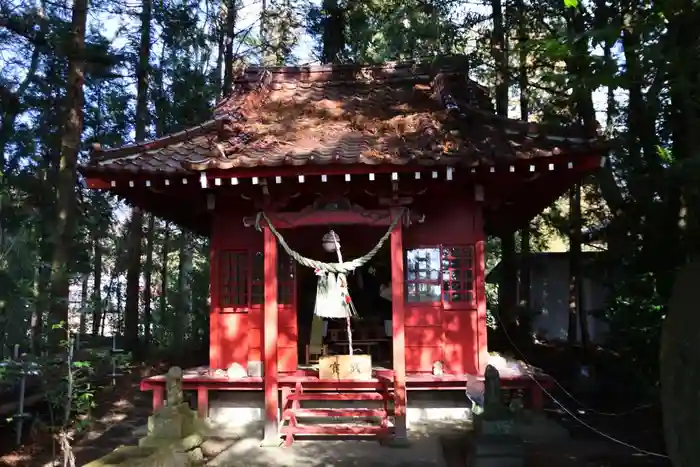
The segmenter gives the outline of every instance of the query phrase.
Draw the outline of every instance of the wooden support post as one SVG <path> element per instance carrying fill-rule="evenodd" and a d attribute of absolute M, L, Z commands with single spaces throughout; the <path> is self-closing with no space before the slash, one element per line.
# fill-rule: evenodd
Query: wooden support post
<path fill-rule="evenodd" d="M 199 418 L 206 419 L 209 415 L 209 400 L 208 387 L 204 385 L 197 385 L 197 409 Z"/>
<path fill-rule="evenodd" d="M 164 404 L 164 394 L 165 390 L 164 386 L 156 385 L 152 387 L 152 409 L 154 413 L 162 408 Z"/>
<path fill-rule="evenodd" d="M 476 286 L 476 300 L 477 304 L 476 325 L 476 351 L 472 358 L 474 358 L 473 366 L 477 369 L 479 375 L 484 375 L 485 370 L 489 359 L 487 338 L 488 334 L 487 321 L 487 304 L 485 282 L 486 273 L 485 262 L 485 240 L 482 238 L 476 242 L 476 253 L 475 264 L 477 267 L 477 273 L 475 278 Z M 483 236 L 483 229 L 478 234 Z"/>
<path fill-rule="evenodd" d="M 404 326 L 405 314 L 404 269 L 404 259 L 401 224 L 400 222 L 391 233 L 390 242 L 392 282 L 392 330 L 393 352 L 394 387 L 395 435 L 395 441 L 400 443 L 407 441 L 406 412 L 406 371 Z M 395 211 L 395 215 L 401 215 Z"/>
<path fill-rule="evenodd" d="M 265 401 L 263 446 L 279 446 L 280 442 L 279 425 L 279 410 L 277 344 L 278 336 L 278 305 L 277 250 L 277 242 L 272 232 L 266 227 L 264 231 L 264 296 L 263 331 L 264 389 Z"/>

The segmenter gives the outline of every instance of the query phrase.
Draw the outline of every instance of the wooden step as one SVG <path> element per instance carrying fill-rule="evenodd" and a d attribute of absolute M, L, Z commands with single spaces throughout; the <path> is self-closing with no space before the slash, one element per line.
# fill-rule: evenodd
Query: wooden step
<path fill-rule="evenodd" d="M 380 409 L 327 409 L 305 408 L 299 408 L 295 409 L 288 409 L 284 411 L 284 415 L 285 419 L 291 416 L 295 416 L 299 418 L 308 417 L 380 417 L 382 418 L 388 415 L 386 410 Z"/>
<path fill-rule="evenodd" d="M 292 393 L 288 396 L 288 400 L 305 401 L 312 401 L 316 400 L 333 401 L 357 400 L 370 401 L 381 401 L 385 399 L 385 395 L 378 393 L 361 392 L 353 393 L 349 392 L 343 393 L 309 392 L 306 392 L 304 393 Z"/>
<path fill-rule="evenodd" d="M 384 433 L 388 433 L 390 429 L 375 425 L 361 425 L 339 424 L 333 425 L 309 425 L 283 426 L 280 430 L 282 435 L 290 435 L 294 436 L 299 435 L 377 435 Z"/>

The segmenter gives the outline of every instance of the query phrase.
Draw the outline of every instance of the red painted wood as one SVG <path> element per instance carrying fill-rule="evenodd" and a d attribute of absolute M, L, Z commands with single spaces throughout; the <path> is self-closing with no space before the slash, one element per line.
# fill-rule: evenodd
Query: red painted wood
<path fill-rule="evenodd" d="M 235 362 L 245 368 L 248 360 L 262 360 L 260 356 L 256 359 L 250 359 L 250 353 L 249 328 L 254 327 L 260 329 L 262 325 L 262 313 L 258 322 L 252 322 L 248 316 L 251 307 L 245 306 L 240 306 L 235 309 L 223 305 L 220 291 L 222 286 L 220 274 L 225 252 L 233 251 L 240 252 L 246 255 L 255 251 L 262 251 L 262 234 L 254 230 L 245 228 L 241 222 L 241 215 L 225 206 L 220 206 L 214 214 L 211 245 L 210 270 L 211 309 L 210 322 L 210 367 L 225 369 Z"/>
<path fill-rule="evenodd" d="M 284 347 L 278 346 L 278 371 L 283 372 L 287 372 L 292 371 L 296 369 L 298 365 L 298 349 L 296 345 L 293 347 Z"/>
<path fill-rule="evenodd" d="M 366 418 L 371 417 L 383 417 L 387 415 L 387 412 L 383 409 L 314 409 L 301 408 L 297 409 L 288 409 L 284 411 L 285 417 L 289 417 L 293 415 L 300 418 L 307 417 L 362 417 Z"/>
<path fill-rule="evenodd" d="M 290 446 L 293 442 L 296 435 L 303 434 L 350 435 L 367 434 L 388 434 L 388 403 L 391 396 L 388 390 L 388 385 L 392 381 L 386 380 L 379 391 L 371 392 L 305 392 L 301 381 L 297 381 L 292 392 L 283 392 L 283 424 L 288 421 L 288 425 L 281 428 L 281 434 L 285 436 L 285 446 Z M 382 401 L 384 409 L 366 409 L 344 408 L 327 409 L 301 408 L 300 401 L 304 400 L 326 401 L 369 400 Z M 298 418 L 318 417 L 323 418 L 331 417 L 366 418 L 370 417 L 379 418 L 379 425 L 328 424 L 322 425 L 299 425 Z M 304 377 L 305 381 L 312 378 Z"/>
<path fill-rule="evenodd" d="M 486 242 L 484 237 L 482 211 L 476 211 L 476 231 L 479 236 L 475 244 L 476 259 L 475 259 L 478 270 L 475 278 L 477 306 L 476 323 L 476 360 L 474 364 L 478 369 L 478 374 L 483 375 L 489 358 L 487 336 L 487 303 L 485 287 L 486 270 L 485 263 L 485 246 Z"/>
<path fill-rule="evenodd" d="M 206 385 L 199 385 L 197 388 L 197 406 L 198 416 L 203 419 L 208 417 L 209 413 L 209 404 L 208 389 Z"/>
<path fill-rule="evenodd" d="M 295 427 L 285 426 L 281 428 L 281 435 L 337 435 L 358 436 L 365 435 L 379 435 L 384 434 L 386 430 L 382 426 L 370 425 L 360 425 L 338 424 L 336 425 L 299 425 Z"/>
<path fill-rule="evenodd" d="M 278 333 L 278 347 L 291 347 L 297 345 L 297 331 L 296 327 L 282 328 L 282 323 L 280 322 Z M 262 342 L 262 333 L 260 329 L 256 328 L 251 328 L 249 332 L 249 342 L 251 348 L 261 348 Z M 291 371 L 296 370 L 296 366 Z"/>
<path fill-rule="evenodd" d="M 406 433 L 406 379 L 405 314 L 404 269 L 404 256 L 402 230 L 401 223 L 391 232 L 390 241 L 390 248 L 392 287 L 392 329 L 394 384 L 395 425 L 397 429 L 397 437 L 405 439 Z"/>
<path fill-rule="evenodd" d="M 87 189 L 108 189 L 111 187 L 111 183 L 104 179 L 94 177 L 90 177 L 85 179 Z"/>
<path fill-rule="evenodd" d="M 364 175 L 363 179 L 367 180 L 369 173 L 381 174 L 400 173 L 412 173 L 418 171 L 426 171 L 426 167 L 414 166 L 382 165 L 350 165 L 342 164 L 334 165 L 330 164 L 325 166 L 313 165 L 308 165 L 301 167 L 295 166 L 267 167 L 262 167 L 247 169 L 212 170 L 206 172 L 208 179 L 239 177 L 243 178 L 254 177 L 296 176 L 303 175 L 307 177 L 325 175 L 329 176 L 350 174 L 359 176 L 357 178 L 353 177 L 351 181 L 356 182 L 360 175 Z M 428 171 L 436 170 L 445 172 L 446 167 L 429 168 Z"/>
<path fill-rule="evenodd" d="M 306 392 L 304 393 L 294 393 L 289 396 L 289 400 L 310 401 L 314 400 L 335 401 L 357 400 L 370 401 L 378 401 L 383 400 L 384 396 L 378 393 L 360 392 L 354 392 L 356 393 L 348 392 L 341 393 L 333 392 Z"/>
<path fill-rule="evenodd" d="M 432 304 L 427 304 L 407 303 L 405 309 L 405 325 L 408 327 L 442 327 L 442 308 L 440 303 Z"/>
<path fill-rule="evenodd" d="M 367 210 L 363 212 L 349 211 L 296 212 L 267 213 L 268 217 L 276 229 L 286 229 L 298 227 L 340 225 L 358 225 L 381 226 L 390 226 L 392 219 L 390 211 L 386 210 Z"/>
<path fill-rule="evenodd" d="M 296 176 L 300 175 L 309 176 L 354 174 L 363 175 L 366 180 L 369 173 L 381 174 L 422 172 L 424 175 L 422 179 L 428 180 L 431 172 L 436 171 L 440 174 L 440 179 L 445 180 L 446 166 L 436 166 L 428 167 L 417 165 L 349 165 L 343 164 L 311 165 L 300 166 L 261 167 L 251 168 L 235 168 L 224 170 L 208 170 L 206 174 L 208 179 L 228 177 L 259 177 Z M 589 155 L 579 154 L 572 156 L 564 154 L 555 156 L 524 160 L 517 160 L 507 164 L 500 164 L 495 173 L 490 172 L 490 165 L 483 165 L 474 167 L 475 173 L 471 174 L 471 168 L 464 167 L 454 171 L 453 176 L 472 174 L 491 176 L 509 173 L 509 165 L 515 167 L 516 173 L 522 172 L 529 173 L 529 166 L 534 165 L 537 171 L 548 171 L 549 164 L 555 164 L 555 171 L 570 170 L 565 167 L 569 161 L 573 161 L 576 167 L 585 170 L 593 170 L 599 165 L 600 154 L 593 153 Z M 353 177 L 351 182 L 356 182 L 358 177 Z"/>
<path fill-rule="evenodd" d="M 265 412 L 264 439 L 273 440 L 278 434 L 278 419 L 279 415 L 278 408 L 278 363 L 277 359 L 278 317 L 277 296 L 278 292 L 277 273 L 277 241 L 269 228 L 264 228 L 264 312 L 263 339 L 264 343 L 263 354 L 264 360 Z"/>
<path fill-rule="evenodd" d="M 152 409 L 154 413 L 158 410 L 162 408 L 164 404 L 164 394 L 165 386 L 160 386 L 158 387 L 153 387 L 152 390 L 153 391 L 152 396 Z"/>
<path fill-rule="evenodd" d="M 432 372 L 434 362 L 436 361 L 443 360 L 444 355 L 443 348 L 440 344 L 439 340 L 432 346 L 428 346 L 424 345 L 411 347 L 409 346 L 405 347 L 406 362 L 406 366 L 410 366 L 412 372 Z"/>
<path fill-rule="evenodd" d="M 252 272 L 254 256 L 263 250 L 263 234 L 253 229 L 242 226 L 243 213 L 234 210 L 231 204 L 220 204 L 215 214 L 211 247 L 211 293 L 212 299 L 210 325 L 210 367 L 215 368 L 227 368 L 234 362 L 246 367 L 248 361 L 263 361 L 263 310 L 261 305 L 252 303 L 235 307 L 225 307 L 221 305 L 220 263 L 223 259 L 223 255 L 230 251 L 240 251 L 248 257 L 248 269 Z M 279 333 L 278 347 L 285 347 L 279 354 L 279 371 L 287 372 L 296 371 L 298 364 L 297 340 L 298 336 L 296 306 L 296 293 L 292 293 L 292 303 L 278 303 Z M 292 291 L 296 291 L 296 274 L 292 274 L 294 278 L 289 285 Z M 248 292 L 250 296 L 253 290 L 252 277 L 249 277 Z M 264 284 L 264 279 L 260 278 L 259 284 Z"/>
<path fill-rule="evenodd" d="M 439 345 L 442 339 L 443 329 L 439 326 L 422 326 L 418 327 L 414 326 L 405 326 L 405 345 L 408 347 L 412 346 L 415 347 L 427 347 Z"/>

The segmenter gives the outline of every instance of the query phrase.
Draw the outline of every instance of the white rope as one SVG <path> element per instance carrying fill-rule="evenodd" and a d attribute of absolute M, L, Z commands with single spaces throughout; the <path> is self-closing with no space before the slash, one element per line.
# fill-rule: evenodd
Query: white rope
<path fill-rule="evenodd" d="M 303 266 L 313 268 L 318 276 L 316 299 L 314 315 L 324 318 L 346 318 L 347 331 L 350 355 L 353 355 L 352 340 L 352 334 L 350 318 L 357 314 L 348 289 L 347 275 L 368 262 L 377 254 L 405 214 L 405 209 L 393 219 L 387 231 L 367 254 L 348 262 L 343 262 L 340 244 L 337 235 L 332 231 L 330 232 L 338 259 L 338 263 L 327 263 L 307 258 L 290 248 L 283 236 L 276 229 L 265 212 L 259 212 L 256 218 L 256 229 L 261 230 L 261 219 L 266 222 L 267 226 L 290 257 Z"/>
<path fill-rule="evenodd" d="M 406 212 L 404 210 L 393 219 L 386 233 L 382 236 L 373 249 L 366 254 L 360 257 L 347 262 L 331 263 L 322 262 L 305 257 L 292 249 L 287 243 L 283 237 L 276 229 L 266 214 L 262 211 L 257 214 L 256 219 L 256 229 L 260 231 L 262 229 L 260 220 L 264 220 L 272 233 L 275 235 L 279 243 L 289 256 L 302 265 L 314 269 L 339 274 L 347 274 L 362 266 L 371 260 L 383 246 L 396 226 L 401 220 Z"/>

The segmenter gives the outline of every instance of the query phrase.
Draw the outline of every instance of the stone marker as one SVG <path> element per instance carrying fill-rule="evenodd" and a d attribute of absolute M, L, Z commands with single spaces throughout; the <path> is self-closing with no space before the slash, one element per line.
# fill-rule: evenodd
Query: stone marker
<path fill-rule="evenodd" d="M 166 374 L 166 388 L 167 406 L 178 406 L 184 402 L 184 398 L 182 386 L 183 374 L 182 369 L 178 367 L 171 367 Z"/>
<path fill-rule="evenodd" d="M 522 440 L 516 433 L 514 419 L 508 407 L 503 404 L 500 377 L 498 370 L 493 365 L 488 365 L 485 370 L 484 397 L 484 413 L 475 416 L 475 425 L 476 431 L 474 457 L 473 462 L 467 464 L 477 467 L 522 467 L 524 463 L 524 453 Z"/>
<path fill-rule="evenodd" d="M 166 376 L 166 405 L 154 413 L 148 420 L 148 435 L 139 441 L 139 447 L 163 447 L 167 446 L 174 451 L 187 453 L 194 463 L 201 462 L 202 454 L 200 447 L 203 441 L 203 432 L 206 428 L 203 422 L 199 420 L 197 412 L 191 409 L 188 403 L 184 402 L 183 385 L 183 371 L 178 367 L 171 367 Z"/>
<path fill-rule="evenodd" d="M 121 447 L 108 455 L 89 464 L 90 467 L 187 467 L 204 465 L 205 460 L 205 454 L 202 448 L 208 428 L 204 422 L 198 418 L 196 411 L 191 410 L 188 403 L 184 402 L 183 385 L 183 371 L 177 367 L 171 367 L 166 376 L 166 405 L 154 413 L 148 420 L 148 433 L 144 438 L 140 439 L 138 447 Z"/>

